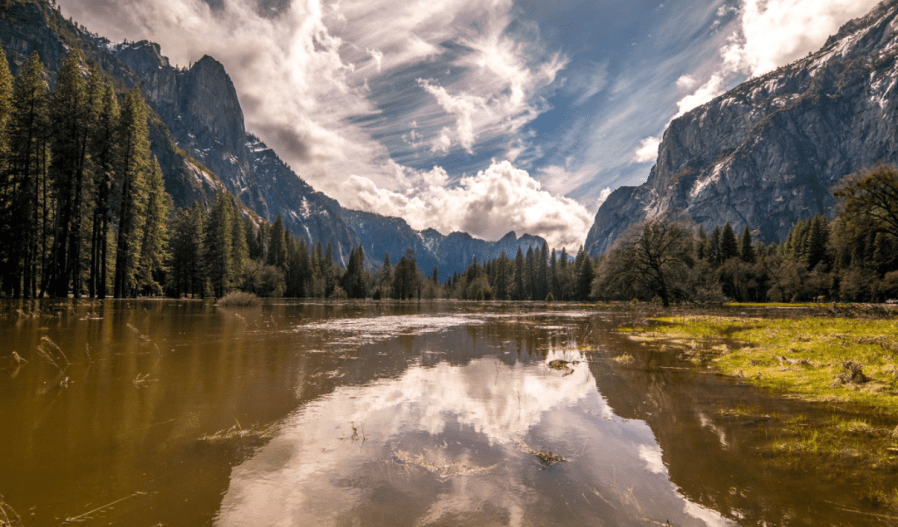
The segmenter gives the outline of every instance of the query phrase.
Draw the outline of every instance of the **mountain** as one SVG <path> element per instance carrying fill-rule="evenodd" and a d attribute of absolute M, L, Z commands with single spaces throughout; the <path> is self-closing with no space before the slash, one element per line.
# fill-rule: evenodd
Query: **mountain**
<path fill-rule="evenodd" d="M 419 267 L 428 275 L 435 265 L 439 270 L 441 281 L 447 279 L 455 272 L 461 273 L 470 265 L 475 257 L 481 263 L 498 258 L 503 251 L 510 258 L 514 258 L 519 247 L 525 253 L 531 247 L 538 251 L 546 241 L 542 238 L 524 234 L 519 239 L 514 232 L 510 232 L 497 242 L 490 242 L 474 238 L 467 233 L 455 232 L 446 236 L 433 229 L 419 231 L 413 230 L 403 219 L 381 216 L 373 213 L 344 209 L 344 215 L 363 241 L 363 247 L 368 257 L 380 263 L 385 253 L 389 253 L 393 264 L 410 248 L 414 251 Z"/>
<path fill-rule="evenodd" d="M 257 137 L 247 131 L 236 88 L 222 64 L 206 55 L 186 69 L 174 67 L 161 53 L 160 45 L 146 41 L 114 44 L 63 17 L 57 7 L 46 0 L 6 0 L 0 4 L 0 34 L 13 74 L 35 50 L 46 64 L 51 84 L 63 59 L 71 49 L 79 48 L 86 58 L 97 63 L 123 91 L 139 85 L 153 113 L 150 124 L 152 150 L 163 170 L 166 188 L 179 208 L 197 201 L 208 204 L 220 190 L 232 193 L 244 207 L 244 213 L 272 222 L 279 214 L 292 234 L 311 243 L 333 244 L 335 259 L 344 266 L 353 247 L 364 246 L 369 268 L 381 264 L 384 253 L 389 252 L 394 263 L 411 247 L 422 269 L 428 272 L 437 264 L 444 277 L 465 269 L 476 255 L 479 261 L 497 256 L 502 249 L 512 258 L 519 247 L 541 246 L 545 241 L 528 235 L 507 237 L 497 242 L 487 242 L 459 232 L 445 236 L 433 230 L 414 231 L 404 220 L 344 209 L 333 199 L 313 189 Z"/>
<path fill-rule="evenodd" d="M 708 229 L 729 222 L 738 231 L 748 224 L 764 242 L 782 241 L 796 220 L 820 213 L 833 217 L 835 201 L 830 191 L 847 174 L 882 163 L 898 163 L 898 123 L 894 118 L 898 109 L 898 0 L 889 0 L 878 5 L 871 13 L 842 27 L 818 52 L 758 78 L 751 79 L 731 91 L 671 122 L 663 137 L 656 163 L 644 185 L 618 188 L 599 209 L 585 245 L 591 254 L 601 254 L 632 224 L 668 213 L 684 213 Z"/>

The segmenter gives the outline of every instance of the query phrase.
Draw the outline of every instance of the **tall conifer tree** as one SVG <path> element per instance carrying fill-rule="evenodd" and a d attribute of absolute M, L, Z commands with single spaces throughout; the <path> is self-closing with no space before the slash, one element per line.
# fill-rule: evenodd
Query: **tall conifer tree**
<path fill-rule="evenodd" d="M 10 156 L 8 164 L 8 173 L 3 190 L 5 210 L 3 225 L 9 228 L 0 242 L 5 252 L 4 287 L 11 286 L 13 296 L 36 296 L 38 271 L 46 271 L 46 256 L 50 225 L 51 194 L 46 173 L 47 154 L 48 104 L 48 92 L 44 77 L 44 68 L 36 51 L 20 69 L 13 86 L 13 107 L 9 125 Z"/>
<path fill-rule="evenodd" d="M 81 69 L 81 53 L 74 49 L 63 61 L 57 76 L 57 86 L 51 101 L 52 140 L 51 145 L 52 155 L 51 174 L 57 202 L 53 258 L 51 265 L 50 292 L 55 296 L 63 297 L 68 295 L 70 283 L 76 299 L 81 293 L 80 273 L 81 269 L 81 232 L 85 179 L 90 176 L 88 168 L 88 146 L 93 124 L 93 112 L 91 94 Z"/>
<path fill-rule="evenodd" d="M 111 85 L 107 84 L 103 86 L 103 94 L 91 148 L 91 157 L 95 173 L 94 178 L 94 196 L 89 283 L 87 288 L 91 297 L 105 298 L 107 294 L 109 244 L 108 240 L 111 220 L 115 211 L 113 200 L 113 192 L 118 168 L 117 163 L 116 139 L 119 127 L 119 105 L 114 89 Z"/>
<path fill-rule="evenodd" d="M 147 175 L 150 159 L 150 152 L 148 136 L 147 109 L 138 88 L 135 87 L 127 94 L 121 111 L 120 124 L 118 133 L 119 149 L 119 159 L 117 175 L 117 222 L 116 259 L 114 289 L 114 297 L 119 298 L 135 294 L 135 284 L 147 195 Z"/>

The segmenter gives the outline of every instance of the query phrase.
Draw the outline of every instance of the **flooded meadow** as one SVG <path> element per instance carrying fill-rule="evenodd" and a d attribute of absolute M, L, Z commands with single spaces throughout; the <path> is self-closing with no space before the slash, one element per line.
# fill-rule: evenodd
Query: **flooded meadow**
<path fill-rule="evenodd" d="M 650 314 L 626 307 L 487 303 L 271 302 L 252 308 L 223 308 L 206 301 L 171 301 L 4 303 L 0 325 L 0 526 L 105 525 L 156 526 L 322 526 L 880 525 L 898 524 L 898 515 L 884 504 L 898 485 L 898 459 L 893 463 L 886 445 L 873 478 L 858 459 L 844 456 L 835 463 L 785 452 L 782 446 L 828 422 L 863 423 L 838 440 L 862 442 L 898 425 L 891 413 L 781 397 L 666 349 L 662 342 L 635 340 L 619 328 L 645 323 Z"/>

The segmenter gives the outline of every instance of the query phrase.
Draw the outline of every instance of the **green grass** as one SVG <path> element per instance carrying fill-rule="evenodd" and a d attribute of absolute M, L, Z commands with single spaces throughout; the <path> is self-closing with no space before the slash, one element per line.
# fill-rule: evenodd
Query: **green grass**
<path fill-rule="evenodd" d="M 660 324 L 650 328 L 623 328 L 635 340 L 660 342 L 669 349 L 682 351 L 689 357 L 701 351 L 711 364 L 725 374 L 741 377 L 752 384 L 809 400 L 857 402 L 898 414 L 898 321 L 827 318 L 777 319 L 709 316 L 655 318 Z M 869 382 L 859 383 L 838 381 L 849 361 L 859 363 Z"/>

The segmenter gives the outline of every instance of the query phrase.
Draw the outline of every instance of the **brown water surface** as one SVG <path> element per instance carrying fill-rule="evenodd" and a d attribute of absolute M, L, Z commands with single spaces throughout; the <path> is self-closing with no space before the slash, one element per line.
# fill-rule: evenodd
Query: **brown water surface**
<path fill-rule="evenodd" d="M 657 349 L 632 343 L 612 330 L 638 315 L 602 307 L 453 303 L 269 303 L 257 308 L 222 308 L 196 301 L 109 301 L 81 303 L 4 304 L 0 320 L 0 493 L 28 526 L 74 524 L 148 526 L 387 526 L 780 525 L 861 525 L 892 522 L 888 514 L 863 509 L 859 491 L 840 477 L 777 465 L 763 455 L 778 430 L 763 415 L 830 415 L 833 410 L 798 402 L 786 403 L 751 388 L 701 370 Z M 722 409 L 754 407 L 759 418 L 731 420 Z M 625 352 L 636 358 L 630 366 L 611 361 Z"/>

